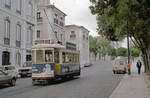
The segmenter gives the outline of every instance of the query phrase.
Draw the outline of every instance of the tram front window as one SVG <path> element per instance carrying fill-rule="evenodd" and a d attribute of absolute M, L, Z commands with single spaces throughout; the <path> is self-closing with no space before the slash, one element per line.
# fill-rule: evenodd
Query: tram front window
<path fill-rule="evenodd" d="M 43 62 L 43 50 L 37 50 L 36 53 L 36 62 L 40 63 Z"/>
<path fill-rule="evenodd" d="M 53 62 L 53 55 L 52 51 L 48 50 L 46 50 L 45 53 L 45 62 Z"/>

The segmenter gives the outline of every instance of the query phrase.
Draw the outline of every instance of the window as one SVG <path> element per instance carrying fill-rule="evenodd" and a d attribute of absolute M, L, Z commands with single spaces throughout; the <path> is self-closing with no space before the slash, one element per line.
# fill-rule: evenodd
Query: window
<path fill-rule="evenodd" d="M 11 0 L 5 0 L 5 7 L 11 9 Z"/>
<path fill-rule="evenodd" d="M 37 38 L 40 38 L 40 30 L 37 30 Z"/>
<path fill-rule="evenodd" d="M 53 62 L 53 55 L 52 51 L 48 50 L 46 50 L 45 53 L 45 62 Z"/>
<path fill-rule="evenodd" d="M 58 15 L 55 13 L 55 14 L 56 19 Z"/>
<path fill-rule="evenodd" d="M 37 12 L 37 19 L 40 19 L 41 17 L 41 12 Z"/>
<path fill-rule="evenodd" d="M 76 37 L 75 31 L 71 31 L 70 38 L 71 39 L 77 38 Z"/>
<path fill-rule="evenodd" d="M 63 20 L 62 16 L 60 19 Z"/>
<path fill-rule="evenodd" d="M 59 63 L 59 53 L 60 52 L 56 51 L 54 53 L 54 61 L 55 63 Z"/>
<path fill-rule="evenodd" d="M 54 21 L 55 24 L 59 24 L 58 20 L 58 16 L 55 12 Z"/>
<path fill-rule="evenodd" d="M 60 22 L 60 26 L 62 26 L 63 28 L 64 24 L 63 22 L 62 22 Z"/>
<path fill-rule="evenodd" d="M 20 47 L 21 43 L 21 25 L 17 24 L 16 31 L 16 46 L 19 47 Z"/>
<path fill-rule="evenodd" d="M 18 53 L 16 55 L 16 65 L 22 66 L 21 65 L 21 55 L 22 54 Z"/>
<path fill-rule="evenodd" d="M 9 45 L 10 43 L 10 21 L 7 19 L 6 19 L 4 24 L 5 24 L 4 39 L 4 44 L 5 44 Z"/>
<path fill-rule="evenodd" d="M 28 30 L 27 35 L 27 41 L 28 43 L 32 43 L 32 36 L 33 30 L 32 32 L 31 26 Z"/>
<path fill-rule="evenodd" d="M 2 65 L 10 65 L 10 52 L 6 51 L 5 50 L 2 54 Z"/>
<path fill-rule="evenodd" d="M 21 1 L 23 0 L 16 0 L 16 12 L 20 14 L 21 14 Z"/>
<path fill-rule="evenodd" d="M 30 2 L 28 5 L 28 15 L 31 16 L 33 15 L 33 6 Z"/>
<path fill-rule="evenodd" d="M 36 62 L 39 63 L 43 62 L 44 61 L 43 58 L 43 50 L 37 50 L 36 53 Z"/>
<path fill-rule="evenodd" d="M 86 39 L 85 32 L 83 32 L 83 39 Z"/>
<path fill-rule="evenodd" d="M 54 23 L 57 24 L 58 24 L 58 19 L 56 18 L 54 18 Z"/>

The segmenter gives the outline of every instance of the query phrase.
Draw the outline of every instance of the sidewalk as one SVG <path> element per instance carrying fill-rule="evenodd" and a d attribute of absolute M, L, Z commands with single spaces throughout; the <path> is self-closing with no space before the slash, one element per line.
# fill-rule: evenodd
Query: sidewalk
<path fill-rule="evenodd" d="M 147 79 L 146 74 L 142 73 L 144 74 L 139 75 L 136 73 L 131 73 L 133 74 L 129 76 L 126 74 L 123 79 L 122 79 L 120 83 L 109 98 L 150 98 L 150 85 L 148 83 L 149 81 Z"/>

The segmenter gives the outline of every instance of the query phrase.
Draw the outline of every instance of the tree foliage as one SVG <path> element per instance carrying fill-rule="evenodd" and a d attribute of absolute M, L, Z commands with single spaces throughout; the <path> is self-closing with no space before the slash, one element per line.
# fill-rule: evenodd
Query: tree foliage
<path fill-rule="evenodd" d="M 90 48 L 90 52 L 94 53 L 94 54 L 96 57 L 99 52 L 99 55 L 104 56 L 108 55 L 112 56 L 116 56 L 115 48 L 114 47 L 110 45 L 110 41 L 104 38 L 95 38 L 91 36 L 89 38 Z"/>
<path fill-rule="evenodd" d="M 100 38 L 102 39 L 98 39 L 96 45 L 97 43 L 99 55 L 100 53 L 103 57 L 104 56 L 109 53 L 108 52 L 108 51 L 110 47 L 110 41 L 104 38 Z"/>
<path fill-rule="evenodd" d="M 90 52 L 94 53 L 95 57 L 97 55 L 98 51 L 98 46 L 95 44 L 97 43 L 97 39 L 96 39 L 91 36 L 89 36 L 89 44 Z"/>
<path fill-rule="evenodd" d="M 140 54 L 140 50 L 134 47 L 132 47 L 130 48 L 131 54 L 131 56 L 134 57 L 138 57 Z"/>
<path fill-rule="evenodd" d="M 117 56 L 121 56 L 126 57 L 127 55 L 127 49 L 122 47 L 121 47 L 117 49 L 116 52 Z"/>
<path fill-rule="evenodd" d="M 98 29 L 99 34 L 106 36 L 106 38 L 112 40 L 116 41 L 117 40 L 121 40 L 128 35 L 127 34 L 131 37 L 131 39 L 134 43 L 142 52 L 144 59 L 145 67 L 147 71 L 150 71 L 150 64 L 149 66 L 150 60 L 149 62 L 150 55 L 149 50 L 148 52 L 150 45 L 150 0 L 89 0 L 93 3 L 92 4 L 89 8 L 91 9 L 92 14 L 96 14 L 97 16 Z"/>

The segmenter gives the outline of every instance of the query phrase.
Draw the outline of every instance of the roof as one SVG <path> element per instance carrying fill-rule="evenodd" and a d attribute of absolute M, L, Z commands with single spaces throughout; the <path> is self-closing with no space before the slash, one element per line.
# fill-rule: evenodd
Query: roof
<path fill-rule="evenodd" d="M 39 3 L 38 7 L 43 7 L 54 8 L 63 14 L 65 15 L 63 16 L 67 16 L 67 14 L 62 11 L 55 6 L 55 5 L 50 4 L 44 5 L 40 5 Z"/>
<path fill-rule="evenodd" d="M 50 5 L 52 4 L 48 5 L 47 6 L 47 7 L 54 8 L 62 13 L 66 16 L 68 15 L 59 9 L 54 5 Z"/>
<path fill-rule="evenodd" d="M 106 38 L 104 36 L 98 35 L 100 36 L 96 36 L 93 38 L 101 39 L 102 38 Z"/>
<path fill-rule="evenodd" d="M 34 45 L 32 48 L 32 49 L 43 48 L 65 48 L 65 46 L 58 44 L 36 44 L 38 45 Z"/>
<path fill-rule="evenodd" d="M 83 26 L 78 26 L 80 25 L 71 24 L 73 25 L 67 25 L 64 27 L 73 27 L 82 28 L 88 31 L 89 33 L 90 31 L 88 29 Z"/>

